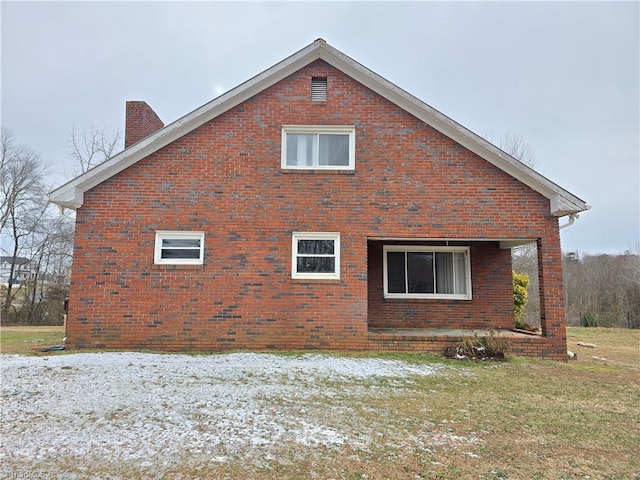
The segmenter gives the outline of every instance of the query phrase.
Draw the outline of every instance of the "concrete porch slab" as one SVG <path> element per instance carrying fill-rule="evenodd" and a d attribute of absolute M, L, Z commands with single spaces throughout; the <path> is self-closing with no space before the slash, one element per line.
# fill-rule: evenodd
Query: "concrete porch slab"
<path fill-rule="evenodd" d="M 466 336 L 472 336 L 485 337 L 489 335 L 489 330 L 477 329 L 473 330 L 465 329 L 443 329 L 445 328 L 421 329 L 369 328 L 369 338 L 374 340 L 376 335 L 381 335 L 399 337 L 453 337 L 458 338 Z M 541 338 L 541 335 L 528 334 L 505 329 L 501 329 L 497 331 L 500 336 L 512 338 Z"/>

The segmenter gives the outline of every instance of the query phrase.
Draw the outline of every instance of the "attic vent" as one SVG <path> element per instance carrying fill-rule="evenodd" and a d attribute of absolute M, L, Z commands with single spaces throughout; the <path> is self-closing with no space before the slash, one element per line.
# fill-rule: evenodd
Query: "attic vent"
<path fill-rule="evenodd" d="M 327 77 L 313 77 L 311 85 L 311 100 L 314 102 L 323 102 L 327 100 Z"/>

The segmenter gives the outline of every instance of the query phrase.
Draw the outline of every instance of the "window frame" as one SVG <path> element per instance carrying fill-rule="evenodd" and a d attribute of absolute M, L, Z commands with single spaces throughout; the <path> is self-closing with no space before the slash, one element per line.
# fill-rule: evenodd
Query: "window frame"
<path fill-rule="evenodd" d="M 200 231 L 180 231 L 159 230 L 155 232 L 154 264 L 159 265 L 202 265 L 204 260 L 204 232 Z M 162 258 L 162 244 L 164 239 L 195 239 L 200 240 L 199 254 L 199 258 L 174 258 L 170 259 Z M 186 250 L 195 250 L 195 248 L 183 248 Z"/>
<path fill-rule="evenodd" d="M 292 232 L 292 267 L 291 271 L 292 279 L 297 279 L 316 280 L 321 279 L 336 280 L 340 280 L 340 233 L 336 232 Z M 297 272 L 297 261 L 299 256 L 298 251 L 298 240 L 334 240 L 334 255 L 308 255 L 302 254 L 303 256 L 312 257 L 331 257 L 335 259 L 335 271 L 331 273 L 323 272 Z"/>
<path fill-rule="evenodd" d="M 385 299 L 431 299 L 454 300 L 472 300 L 472 285 L 471 272 L 470 247 L 466 246 L 436 246 L 414 245 L 383 245 L 383 287 Z M 435 254 L 440 252 L 465 253 L 466 294 L 426 293 L 390 293 L 388 287 L 388 275 L 387 252 L 404 252 L 405 254 L 413 252 L 429 252 L 434 254 L 434 275 L 435 273 Z M 408 286 L 407 277 L 408 273 L 405 267 L 405 290 Z"/>
<path fill-rule="evenodd" d="M 281 168 L 285 170 L 342 170 L 351 171 L 355 170 L 355 126 L 325 125 L 282 125 L 281 152 Z M 315 134 L 317 137 L 316 143 L 319 147 L 319 135 L 343 135 L 347 134 L 349 137 L 349 161 L 348 165 L 318 165 L 319 148 L 316 149 L 316 157 L 312 159 L 314 164 L 310 166 L 297 166 L 287 165 L 287 134 L 299 134 L 308 135 Z"/>

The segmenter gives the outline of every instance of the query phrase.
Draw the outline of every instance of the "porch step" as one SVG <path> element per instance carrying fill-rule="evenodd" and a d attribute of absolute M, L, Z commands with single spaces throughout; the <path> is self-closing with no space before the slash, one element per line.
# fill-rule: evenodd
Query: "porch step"
<path fill-rule="evenodd" d="M 370 349 L 384 351 L 418 351 L 434 353 L 443 353 L 446 348 L 459 342 L 461 338 L 464 334 L 451 331 L 446 331 L 443 329 L 369 329 L 368 336 Z"/>
<path fill-rule="evenodd" d="M 425 352 L 442 354 L 447 347 L 457 344 L 465 336 L 473 336 L 484 337 L 490 334 L 488 330 L 437 329 L 398 329 L 370 328 L 368 332 L 369 349 L 381 351 L 404 351 Z M 537 356 L 547 342 L 546 338 L 539 336 L 534 336 L 508 330 L 500 330 L 499 335 L 509 339 L 514 355 Z"/>

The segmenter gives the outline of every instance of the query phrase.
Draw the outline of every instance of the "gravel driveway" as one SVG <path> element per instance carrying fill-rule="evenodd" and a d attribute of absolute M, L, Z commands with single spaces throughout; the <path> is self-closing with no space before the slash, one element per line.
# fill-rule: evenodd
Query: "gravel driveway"
<path fill-rule="evenodd" d="M 246 455 L 250 458 L 269 457 L 278 444 L 291 443 L 305 447 L 353 445 L 365 448 L 376 436 L 376 424 L 355 413 L 367 398 L 389 397 L 409 387 L 417 376 L 445 375 L 446 366 L 414 365 L 401 361 L 366 358 L 348 358 L 317 354 L 293 356 L 244 353 L 213 355 L 188 355 L 133 353 L 80 353 L 46 357 L 1 355 L 2 443 L 0 450 L 1 471 L 5 476 L 26 470 L 61 468 L 70 464 L 80 471 L 91 467 L 91 462 L 110 462 L 116 464 L 135 464 L 141 468 L 159 469 L 168 462 L 197 461 L 203 464 L 223 462 L 236 455 Z"/>

